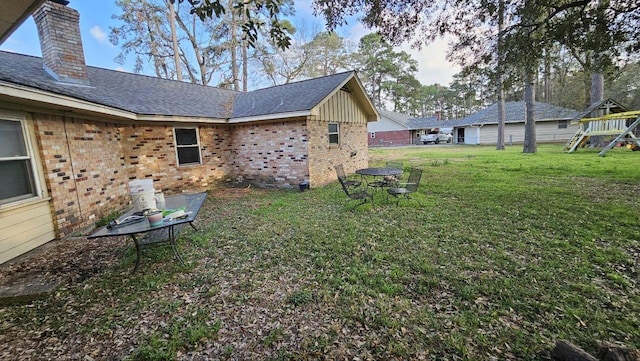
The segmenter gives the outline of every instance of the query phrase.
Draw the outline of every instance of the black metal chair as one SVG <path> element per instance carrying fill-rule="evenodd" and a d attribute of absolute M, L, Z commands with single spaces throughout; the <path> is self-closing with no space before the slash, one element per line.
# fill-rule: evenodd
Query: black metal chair
<path fill-rule="evenodd" d="M 354 208 L 361 205 L 365 204 L 370 200 L 373 206 L 373 196 L 363 189 L 360 189 L 348 186 L 343 178 L 337 177 L 340 183 L 343 190 L 350 200 L 360 200 L 361 202 L 357 204 Z"/>
<path fill-rule="evenodd" d="M 396 176 L 388 176 L 384 179 L 390 186 L 396 184 L 401 181 L 402 177 L 402 173 Z M 403 164 L 402 162 L 396 161 L 390 161 L 386 162 L 386 168 L 395 168 L 404 171 Z"/>
<path fill-rule="evenodd" d="M 413 199 L 420 205 L 422 205 L 418 200 L 411 197 L 411 193 L 416 193 L 421 179 L 422 171 L 421 169 L 411 168 L 409 176 L 406 182 L 401 182 L 395 187 L 391 187 L 387 189 L 387 201 L 389 195 L 396 197 L 396 206 L 398 206 L 400 199 Z"/>
<path fill-rule="evenodd" d="M 346 175 L 342 164 L 339 164 L 334 166 L 335 169 L 337 174 L 338 179 L 341 179 L 341 183 L 343 183 L 348 187 L 358 187 L 363 183 L 360 181 L 352 180 L 348 179 Z"/>

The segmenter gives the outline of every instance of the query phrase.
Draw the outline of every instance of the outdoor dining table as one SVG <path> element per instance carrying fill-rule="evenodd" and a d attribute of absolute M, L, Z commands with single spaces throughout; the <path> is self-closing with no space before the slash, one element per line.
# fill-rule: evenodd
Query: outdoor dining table
<path fill-rule="evenodd" d="M 377 177 L 392 176 L 396 176 L 401 174 L 404 172 L 398 168 L 390 168 L 383 167 L 379 168 L 367 168 L 359 169 L 354 173 L 361 175 L 366 182 L 366 176 Z"/>
<path fill-rule="evenodd" d="M 138 218 L 138 221 L 130 222 L 126 222 L 127 217 L 135 216 L 138 212 L 134 209 L 130 210 L 118 218 L 118 220 L 110 225 L 101 228 L 86 238 L 91 239 L 104 237 L 125 236 L 130 236 L 136 246 L 136 262 L 132 273 L 136 272 L 139 268 L 141 256 L 141 248 L 146 245 L 155 243 L 168 242 L 171 246 L 174 256 L 181 264 L 186 265 L 178 250 L 176 240 L 181 229 L 187 224 L 196 230 L 198 230 L 193 224 L 201 207 L 205 200 L 207 195 L 206 193 L 198 193 L 196 194 L 182 194 L 171 196 L 165 198 L 165 210 L 183 210 L 185 215 L 175 218 L 171 218 L 165 217 L 160 225 L 152 226 L 149 222 L 146 217 Z M 125 221 L 119 224 L 115 224 L 119 221 Z"/>
<path fill-rule="evenodd" d="M 377 177 L 398 176 L 404 172 L 398 168 L 378 167 L 368 168 L 359 169 L 354 173 L 361 175 L 364 183 L 368 186 L 379 187 L 383 184 L 385 184 L 384 182 L 374 181 L 369 181 L 366 177 L 373 177 L 374 179 Z"/>

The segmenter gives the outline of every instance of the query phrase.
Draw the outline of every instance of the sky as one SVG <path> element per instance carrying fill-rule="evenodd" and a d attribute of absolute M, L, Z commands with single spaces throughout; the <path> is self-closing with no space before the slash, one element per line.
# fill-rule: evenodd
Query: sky
<path fill-rule="evenodd" d="M 108 37 L 110 27 L 118 27 L 118 22 L 111 16 L 120 12 L 114 1 L 76 0 L 70 0 L 69 6 L 77 10 L 80 14 L 80 28 L 83 44 L 84 53 L 87 65 L 96 67 L 133 72 L 133 57 L 129 57 L 129 62 L 122 65 L 114 61 L 120 52 L 119 47 L 110 43 Z M 439 40 L 418 50 L 413 49 L 407 44 L 401 46 L 395 51 L 407 51 L 419 64 L 417 79 L 424 85 L 437 84 L 448 85 L 452 80 L 452 76 L 460 71 L 459 67 L 453 65 L 446 60 L 445 55 L 447 47 L 446 41 Z M 36 27 L 31 16 L 0 46 L 1 50 L 36 56 L 41 56 L 41 52 Z M 293 21 L 295 25 L 303 24 L 312 28 L 324 29 L 324 19 L 313 16 L 312 0 L 295 0 L 296 15 Z M 373 32 L 354 20 L 347 25 L 337 30 L 339 35 L 357 44 L 360 38 L 368 33 Z"/>

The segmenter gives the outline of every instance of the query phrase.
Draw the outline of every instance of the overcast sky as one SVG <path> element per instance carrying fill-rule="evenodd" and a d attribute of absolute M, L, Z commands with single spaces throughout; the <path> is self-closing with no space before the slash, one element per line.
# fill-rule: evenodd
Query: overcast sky
<path fill-rule="evenodd" d="M 121 66 L 113 60 L 119 53 L 119 48 L 108 41 L 109 28 L 118 25 L 116 20 L 112 19 L 112 15 L 120 12 L 114 1 L 71 0 L 68 6 L 77 10 L 80 14 L 80 28 L 87 65 L 98 67 L 128 71 L 133 72 L 133 56 L 128 63 Z M 419 67 L 417 77 L 420 82 L 425 85 L 437 83 L 447 86 L 452 80 L 452 76 L 460 70 L 445 59 L 446 41 L 438 41 L 419 50 L 413 50 L 407 45 L 400 47 L 397 51 L 403 50 L 411 54 L 413 58 L 419 62 Z M 29 55 L 42 56 L 34 20 L 30 18 L 1 45 L 0 49 Z M 324 20 L 320 17 L 314 17 L 312 13 L 311 0 L 296 0 L 296 15 L 293 21 L 295 25 L 304 24 L 310 28 L 324 29 Z M 356 21 L 352 21 L 347 25 L 338 30 L 338 34 L 356 44 L 362 36 L 371 32 Z"/>

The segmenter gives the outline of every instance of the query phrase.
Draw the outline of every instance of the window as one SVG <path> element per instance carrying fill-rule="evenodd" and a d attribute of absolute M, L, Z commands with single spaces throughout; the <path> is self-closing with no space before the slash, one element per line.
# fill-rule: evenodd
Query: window
<path fill-rule="evenodd" d="M 200 164 L 201 162 L 199 140 L 197 128 L 174 128 L 178 165 Z"/>
<path fill-rule="evenodd" d="M 0 180 L 3 184 L 0 188 L 0 205 L 38 196 L 38 192 L 34 177 L 33 160 L 27 136 L 24 119 L 15 119 L 9 120 L 8 117 L 0 116 Z"/>
<path fill-rule="evenodd" d="M 559 120 L 558 123 L 558 129 L 566 129 L 568 126 L 568 121 L 566 120 Z"/>
<path fill-rule="evenodd" d="M 329 122 L 328 127 L 329 144 L 339 144 L 339 130 L 338 123 L 330 123 Z"/>

